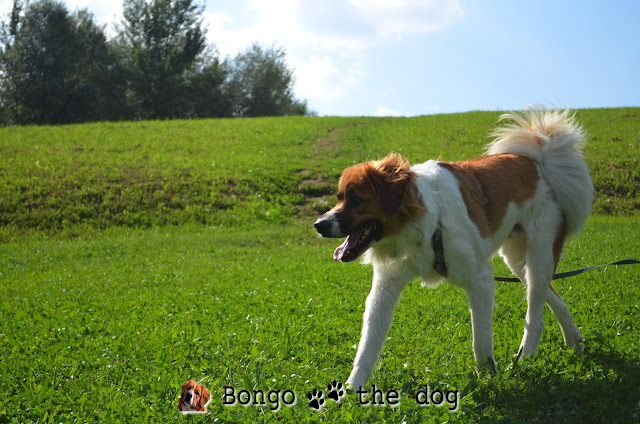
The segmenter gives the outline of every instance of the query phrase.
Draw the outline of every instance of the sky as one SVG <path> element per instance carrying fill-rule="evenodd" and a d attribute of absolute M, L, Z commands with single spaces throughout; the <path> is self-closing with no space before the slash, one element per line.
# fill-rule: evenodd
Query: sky
<path fill-rule="evenodd" d="M 280 47 L 286 49 L 286 60 L 295 77 L 294 93 L 297 98 L 307 100 L 309 108 L 320 115 L 361 116 L 411 116 L 479 110 L 519 110 L 532 103 L 561 108 L 640 106 L 640 0 L 592 1 L 588 0 L 225 0 L 206 2 L 203 18 L 209 44 L 214 44 L 222 57 L 232 58 L 256 42 L 265 47 Z M 65 0 L 69 11 L 86 7 L 109 34 L 114 34 L 113 24 L 121 20 L 122 1 L 88 0 Z M 10 11 L 11 0 L 0 0 L 0 13 Z"/>

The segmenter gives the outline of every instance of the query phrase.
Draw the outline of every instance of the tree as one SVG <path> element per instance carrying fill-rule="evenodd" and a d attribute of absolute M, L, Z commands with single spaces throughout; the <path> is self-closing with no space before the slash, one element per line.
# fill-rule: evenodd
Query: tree
<path fill-rule="evenodd" d="M 70 82 L 75 96 L 73 116 L 75 121 L 117 120 L 129 117 L 131 112 L 124 106 L 126 102 L 125 91 L 127 80 L 127 75 L 116 52 L 108 43 L 103 28 L 96 25 L 93 20 L 93 16 L 85 10 L 81 10 L 72 15 L 72 21 L 76 38 L 74 71 L 70 77 Z"/>
<path fill-rule="evenodd" d="M 185 78 L 182 103 L 183 118 L 224 117 L 231 117 L 231 102 L 225 87 L 225 83 L 228 78 L 230 70 L 226 60 L 221 61 L 216 51 L 212 49 L 206 49 L 204 53 L 196 62 L 192 68 L 185 73 Z"/>
<path fill-rule="evenodd" d="M 8 21 L 0 23 L 0 124 L 55 124 L 98 120 L 265 116 L 309 114 L 306 101 L 295 100 L 292 90 L 293 73 L 286 65 L 284 48 L 263 49 L 257 44 L 231 60 L 221 60 L 214 47 L 205 48 L 205 34 L 201 27 L 203 7 L 195 4 L 193 0 L 125 0 L 122 22 L 115 39 L 108 41 L 102 27 L 96 25 L 91 14 L 84 9 L 71 14 L 59 0 L 38 0 L 24 4 L 19 0 L 15 0 Z"/>
<path fill-rule="evenodd" d="M 19 18 L 20 6 L 18 2 L 14 2 L 14 10 L 12 14 L 11 31 L 4 45 L 0 61 L 2 65 L 3 97 L 8 103 L 5 107 L 5 113 L 8 118 L 16 123 L 60 123 L 65 121 L 67 89 L 66 77 L 71 71 L 71 63 L 68 59 L 73 53 L 73 36 L 68 12 L 63 4 L 50 0 L 43 0 L 28 6 L 23 17 Z"/>
<path fill-rule="evenodd" d="M 113 118 L 118 116 L 117 109 L 109 106 L 109 99 L 117 99 L 118 78 L 114 78 L 115 58 L 110 55 L 103 29 L 95 25 L 91 14 L 83 10 L 71 16 L 62 3 L 52 0 L 42 0 L 27 5 L 22 16 L 22 6 L 19 1 L 15 0 L 9 26 L 3 25 L 1 36 L 0 65 L 0 102 L 3 112 L 2 121 L 7 124 L 54 124 Z"/>
<path fill-rule="evenodd" d="M 126 57 L 126 65 L 130 73 L 131 101 L 140 118 L 168 118 L 177 116 L 181 113 L 180 109 L 185 73 L 190 70 L 194 62 L 205 46 L 205 34 L 201 27 L 202 21 L 201 16 L 203 8 L 194 4 L 193 0 L 153 0 L 149 2 L 142 0 L 125 0 L 119 39 L 121 50 Z"/>
<path fill-rule="evenodd" d="M 303 115 L 308 114 L 306 101 L 299 101 L 294 98 L 292 90 L 293 80 L 293 72 L 286 66 L 285 59 L 286 51 L 281 48 L 272 48 L 264 50 L 257 44 L 253 44 L 251 48 L 235 57 L 231 66 L 231 76 L 227 85 L 231 99 L 233 116 L 240 117 L 274 116 L 287 115 Z"/>

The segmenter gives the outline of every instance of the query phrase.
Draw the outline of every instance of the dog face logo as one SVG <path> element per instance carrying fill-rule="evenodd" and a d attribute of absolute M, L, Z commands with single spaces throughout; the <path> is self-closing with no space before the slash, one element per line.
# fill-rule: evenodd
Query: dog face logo
<path fill-rule="evenodd" d="M 182 385 L 182 393 L 179 402 L 178 409 L 184 413 L 191 412 L 206 412 L 206 407 L 211 399 L 210 392 L 202 385 L 192 380 L 189 380 Z"/>

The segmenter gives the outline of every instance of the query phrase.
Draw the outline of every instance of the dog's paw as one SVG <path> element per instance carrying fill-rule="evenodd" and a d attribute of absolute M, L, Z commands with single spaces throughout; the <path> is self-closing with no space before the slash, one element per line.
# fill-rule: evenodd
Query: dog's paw
<path fill-rule="evenodd" d="M 482 363 L 476 363 L 476 372 L 479 374 L 488 373 L 491 375 L 498 375 L 498 367 L 493 357 L 489 357 Z M 517 361 L 516 356 L 513 358 Z"/>
<path fill-rule="evenodd" d="M 328 393 L 327 397 L 337 403 L 339 403 L 346 394 L 343 384 L 335 380 L 327 386 Z"/>
<path fill-rule="evenodd" d="M 314 390 L 306 395 L 309 400 L 308 406 L 313 409 L 320 410 L 323 406 L 325 402 L 323 392 L 315 389 L 312 389 Z"/>
<path fill-rule="evenodd" d="M 576 350 L 576 353 L 580 354 L 584 353 L 584 348 L 585 348 L 584 344 L 584 340 L 580 334 L 578 332 L 578 334 L 575 338 L 575 342 L 571 344 L 567 344 Z"/>

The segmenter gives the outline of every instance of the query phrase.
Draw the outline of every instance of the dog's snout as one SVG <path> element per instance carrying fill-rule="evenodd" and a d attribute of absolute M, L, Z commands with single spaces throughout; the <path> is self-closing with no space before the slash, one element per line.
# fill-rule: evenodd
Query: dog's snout
<path fill-rule="evenodd" d="M 334 214 L 324 215 L 317 220 L 314 224 L 314 226 L 318 232 L 320 234 L 324 237 L 340 237 L 341 235 L 338 223 L 336 218 Z"/>
<path fill-rule="evenodd" d="M 319 218 L 314 224 L 314 226 L 319 233 L 322 234 L 326 233 L 330 228 L 331 224 L 327 219 Z"/>

